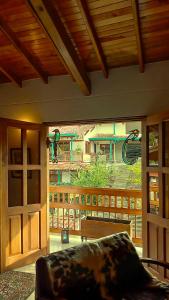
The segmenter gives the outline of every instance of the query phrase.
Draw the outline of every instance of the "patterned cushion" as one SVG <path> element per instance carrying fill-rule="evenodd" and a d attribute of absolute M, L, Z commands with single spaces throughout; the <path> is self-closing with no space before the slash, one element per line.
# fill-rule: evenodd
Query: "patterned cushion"
<path fill-rule="evenodd" d="M 121 299 L 127 290 L 132 290 L 133 286 L 138 289 L 149 283 L 151 279 L 150 274 L 145 269 L 141 263 L 134 247 L 127 233 L 121 233 L 100 239 L 95 242 L 84 243 L 78 246 L 48 255 L 45 259 L 51 284 L 51 291 L 55 298 L 52 299 L 82 300 L 85 299 L 106 299 Z"/>
<path fill-rule="evenodd" d="M 134 290 L 136 289 L 130 290 L 131 291 L 125 293 L 125 295 L 123 295 L 123 300 L 145 300 L 149 299 L 154 300 L 169 300 L 169 286 L 167 283 L 161 282 L 155 278 L 152 277 L 149 283 L 144 286 L 144 289 L 140 289 Z"/>

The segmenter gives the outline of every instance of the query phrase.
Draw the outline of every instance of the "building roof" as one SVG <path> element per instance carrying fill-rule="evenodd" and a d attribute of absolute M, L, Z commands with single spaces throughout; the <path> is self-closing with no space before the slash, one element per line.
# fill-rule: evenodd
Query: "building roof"
<path fill-rule="evenodd" d="M 145 63 L 169 59 L 169 49 L 167 41 L 169 40 L 169 2 L 164 0 L 159 1 L 141 0 L 123 0 L 119 1 L 111 0 L 98 1 L 94 0 L 64 0 L 60 1 L 54 0 L 6 0 L 0 2 L 0 24 L 1 28 L 0 37 L 0 82 L 5 82 L 12 81 L 21 86 L 23 80 L 40 77 L 46 84 L 49 76 L 69 74 L 78 85 L 84 94 L 89 95 L 91 92 L 91 86 L 90 77 L 87 72 L 98 70 L 102 70 L 105 77 L 108 77 L 108 72 L 110 68 L 139 64 L 140 71 L 143 72 Z"/>
<path fill-rule="evenodd" d="M 75 125 L 73 126 L 64 126 L 50 127 L 49 129 L 49 133 L 52 133 L 53 130 L 57 128 L 60 132 L 62 137 L 67 137 L 65 136 L 69 137 L 73 135 L 76 136 L 78 136 L 78 139 L 80 139 L 84 137 L 87 132 L 92 131 L 94 129 L 95 125 Z"/>
<path fill-rule="evenodd" d="M 90 138 L 89 137 L 89 141 L 112 141 L 116 142 L 119 141 L 123 141 L 129 136 L 127 135 L 121 135 L 105 134 L 98 134 L 96 135 L 95 135 Z"/>
<path fill-rule="evenodd" d="M 87 167 L 90 164 L 83 162 L 59 162 L 56 164 L 50 163 L 49 166 L 49 170 L 61 170 L 66 171 L 70 170 L 71 171 L 75 171 L 79 169 Z"/>

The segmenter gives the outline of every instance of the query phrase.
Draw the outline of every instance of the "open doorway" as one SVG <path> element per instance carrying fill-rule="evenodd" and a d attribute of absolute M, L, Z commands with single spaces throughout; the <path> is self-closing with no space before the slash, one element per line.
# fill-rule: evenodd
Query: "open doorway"
<path fill-rule="evenodd" d="M 142 183 L 141 166 L 142 162 L 141 153 L 141 140 L 142 134 L 140 121 L 133 121 L 129 122 L 115 122 L 51 127 L 49 129 L 49 137 L 52 138 L 56 129 L 59 131 L 59 138 L 57 142 L 57 157 L 55 162 L 54 153 L 50 148 L 49 163 L 49 179 L 50 213 L 50 232 L 60 233 L 63 228 L 68 228 L 70 233 L 76 235 L 81 235 L 81 220 L 85 217 L 98 217 L 108 219 L 127 220 L 131 221 L 133 242 L 138 246 L 142 246 Z"/>

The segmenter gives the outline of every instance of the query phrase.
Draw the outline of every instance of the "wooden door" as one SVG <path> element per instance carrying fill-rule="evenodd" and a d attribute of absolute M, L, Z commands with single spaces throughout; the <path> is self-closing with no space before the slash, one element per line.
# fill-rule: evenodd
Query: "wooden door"
<path fill-rule="evenodd" d="M 143 246 L 143 256 L 160 260 L 169 261 L 169 114 L 161 114 L 147 118 L 143 125 Z M 163 268 L 150 265 L 151 271 L 161 279 L 169 280 L 169 272 Z"/>
<path fill-rule="evenodd" d="M 1 267 L 1 271 L 18 267 L 34 262 L 39 256 L 47 253 L 48 247 L 47 209 L 47 166 L 46 143 L 46 137 L 47 131 L 45 126 L 28 123 L 7 121 L 0 121 L 1 141 L 1 158 L 2 163 L 0 171 L 1 181 Z"/>

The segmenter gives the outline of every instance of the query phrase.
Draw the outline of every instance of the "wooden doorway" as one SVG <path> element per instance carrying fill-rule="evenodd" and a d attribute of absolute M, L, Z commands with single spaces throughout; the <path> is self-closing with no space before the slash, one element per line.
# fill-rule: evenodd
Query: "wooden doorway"
<path fill-rule="evenodd" d="M 169 261 L 169 112 L 168 114 L 164 114 L 148 117 L 143 126 L 143 135 L 144 133 L 143 142 L 143 243 L 144 247 L 143 248 L 144 256 L 164 261 Z M 151 272 L 163 280 L 169 280 L 169 272 L 163 268 L 150 265 Z"/>
<path fill-rule="evenodd" d="M 47 253 L 48 245 L 47 210 L 47 166 L 46 143 L 47 130 L 45 126 L 28 123 L 0 120 L 0 137 L 1 141 L 0 145 L 1 165 L 0 171 L 1 183 L 1 234 L 1 272 L 10 269 L 18 267 L 34 262 L 39 256 Z"/>

